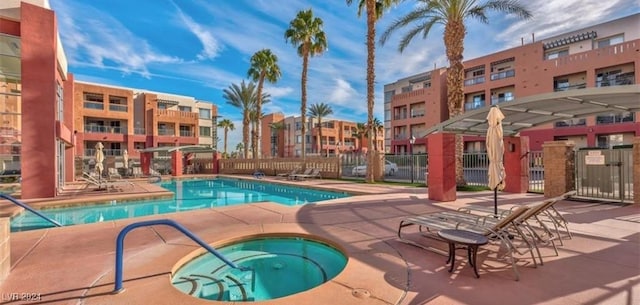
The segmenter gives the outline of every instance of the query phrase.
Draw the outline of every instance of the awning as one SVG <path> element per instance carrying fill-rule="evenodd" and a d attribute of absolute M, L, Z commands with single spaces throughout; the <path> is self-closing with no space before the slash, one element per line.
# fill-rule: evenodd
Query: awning
<path fill-rule="evenodd" d="M 518 134 L 521 130 L 561 120 L 587 117 L 597 115 L 626 112 L 640 112 L 640 85 L 631 85 L 589 88 L 564 91 L 529 96 L 497 104 L 507 118 L 502 122 L 505 136 Z M 433 133 L 439 132 L 475 135 L 485 135 L 488 127 L 486 118 L 491 106 L 487 106 L 480 109 L 471 110 L 428 129 L 419 136 L 423 137 Z"/>
<path fill-rule="evenodd" d="M 140 152 L 166 152 L 181 151 L 187 153 L 199 153 L 214 152 L 217 150 L 209 146 L 197 145 L 188 145 L 184 146 L 168 146 L 154 147 L 137 150 Z"/>

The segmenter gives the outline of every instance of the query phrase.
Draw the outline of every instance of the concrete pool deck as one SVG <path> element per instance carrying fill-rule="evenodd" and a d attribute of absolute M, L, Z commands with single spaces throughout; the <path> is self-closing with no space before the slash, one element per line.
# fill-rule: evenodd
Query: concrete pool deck
<path fill-rule="evenodd" d="M 296 295 L 266 302 L 261 304 L 573 304 L 640 304 L 640 206 L 564 201 L 556 205 L 569 221 L 574 234 L 573 239 L 565 239 L 557 257 L 550 247 L 542 247 L 544 265 L 534 269 L 525 254 L 517 264 L 522 279 L 515 281 L 509 264 L 497 259 L 494 251 L 480 249 L 478 256 L 480 278 L 476 280 L 471 269 L 458 254 L 454 273 L 447 273 L 446 257 L 399 241 L 396 236 L 399 220 L 406 216 L 456 208 L 472 203 L 492 205 L 492 192 L 459 193 L 456 202 L 433 202 L 428 199 L 425 188 L 356 183 L 333 180 L 313 180 L 292 182 L 282 179 L 278 182 L 343 191 L 357 192 L 363 195 L 292 207 L 271 203 L 262 203 L 159 215 L 51 229 L 11 233 L 11 274 L 0 286 L 2 297 L 0 304 L 224 304 L 194 298 L 180 292 L 169 284 L 171 271 L 181 259 L 198 248 L 196 244 L 172 228 L 161 226 L 140 228 L 129 233 L 125 241 L 124 292 L 113 296 L 115 239 L 120 230 L 126 225 L 143 220 L 167 218 L 179 222 L 207 242 L 215 245 L 231 240 L 257 234 L 290 232 L 313 235 L 328 239 L 345 248 L 350 258 L 345 271 L 324 285 Z M 499 199 L 502 206 L 539 200 L 543 196 L 536 194 L 500 194 Z M 39 302 L 20 299 L 22 293 L 39 294 Z M 447 244 L 425 239 L 426 244 L 445 249 Z M 85 200 L 102 200 L 97 195 Z"/>

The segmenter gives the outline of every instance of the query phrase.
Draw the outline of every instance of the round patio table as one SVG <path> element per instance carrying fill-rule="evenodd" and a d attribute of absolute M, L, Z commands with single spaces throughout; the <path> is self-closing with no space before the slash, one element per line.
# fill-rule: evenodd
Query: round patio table
<path fill-rule="evenodd" d="M 464 230 L 452 229 L 445 229 L 437 232 L 439 237 L 448 243 L 449 249 L 447 264 L 452 263 L 449 270 L 450 274 L 453 271 L 455 262 L 455 250 L 467 248 L 468 263 L 472 266 L 477 279 L 480 277 L 477 271 L 476 262 L 477 250 L 479 246 L 487 244 L 488 240 L 486 236 L 476 233 Z"/>

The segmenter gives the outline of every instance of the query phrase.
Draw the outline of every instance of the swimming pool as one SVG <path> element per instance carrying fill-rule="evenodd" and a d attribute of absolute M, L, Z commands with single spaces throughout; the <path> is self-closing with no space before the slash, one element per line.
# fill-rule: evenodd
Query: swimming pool
<path fill-rule="evenodd" d="M 107 204 L 90 205 L 62 208 L 42 209 L 42 213 L 66 226 L 71 225 L 92 223 L 120 219 L 176 212 L 260 202 L 269 201 L 291 206 L 339 198 L 348 197 L 346 193 L 331 192 L 286 185 L 277 184 L 260 181 L 222 178 L 204 179 L 178 180 L 161 183 L 161 186 L 175 193 L 174 199 L 131 201 L 119 202 L 115 200 Z M 25 212 L 11 219 L 11 231 L 16 232 L 51 227 L 49 223 L 32 213 Z"/>

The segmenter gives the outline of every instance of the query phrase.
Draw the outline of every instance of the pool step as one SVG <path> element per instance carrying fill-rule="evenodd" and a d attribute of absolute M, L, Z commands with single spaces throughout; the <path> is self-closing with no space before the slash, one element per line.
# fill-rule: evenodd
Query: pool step
<path fill-rule="evenodd" d="M 192 274 L 188 277 L 183 277 L 178 281 L 174 281 L 174 285 L 182 291 L 187 293 L 195 297 L 217 301 L 254 301 L 253 290 L 253 276 L 250 272 L 249 275 L 242 275 L 242 279 L 230 274 L 222 275 L 219 277 L 207 274 Z"/>

